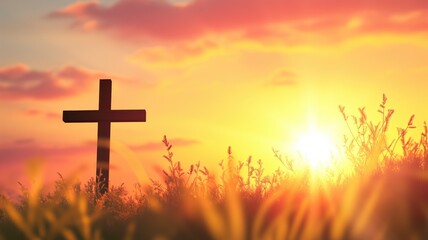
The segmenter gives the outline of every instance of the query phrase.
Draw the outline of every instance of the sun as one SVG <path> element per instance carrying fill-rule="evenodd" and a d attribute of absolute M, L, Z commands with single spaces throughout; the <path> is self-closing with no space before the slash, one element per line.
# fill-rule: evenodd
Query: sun
<path fill-rule="evenodd" d="M 319 173 L 324 172 L 326 168 L 330 167 L 332 165 L 333 157 L 337 149 L 334 143 L 329 135 L 321 131 L 314 129 L 312 129 L 298 136 L 295 147 L 299 155 L 310 169 L 312 173 L 313 172 Z"/>

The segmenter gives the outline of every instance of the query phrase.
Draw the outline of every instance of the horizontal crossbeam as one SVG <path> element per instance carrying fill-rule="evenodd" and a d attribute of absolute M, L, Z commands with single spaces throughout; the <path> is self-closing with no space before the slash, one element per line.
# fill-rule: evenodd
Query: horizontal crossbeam
<path fill-rule="evenodd" d="M 146 120 L 146 110 L 110 110 L 106 111 L 94 110 L 82 110 L 80 111 L 63 111 L 63 121 L 67 123 L 97 122 L 145 122 Z"/>

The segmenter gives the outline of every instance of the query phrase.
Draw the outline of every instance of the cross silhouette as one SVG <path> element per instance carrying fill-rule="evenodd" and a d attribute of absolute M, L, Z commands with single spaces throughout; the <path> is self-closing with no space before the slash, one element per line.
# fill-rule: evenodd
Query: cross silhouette
<path fill-rule="evenodd" d="M 109 79 L 100 79 L 99 98 L 99 110 L 87 110 L 63 111 L 63 121 L 67 123 L 98 122 L 97 162 L 96 171 L 96 180 L 97 186 L 100 186 L 100 193 L 103 194 L 108 191 L 109 185 L 109 167 L 110 145 L 110 136 L 111 122 L 146 122 L 146 110 L 111 110 L 111 103 L 112 81 Z"/>

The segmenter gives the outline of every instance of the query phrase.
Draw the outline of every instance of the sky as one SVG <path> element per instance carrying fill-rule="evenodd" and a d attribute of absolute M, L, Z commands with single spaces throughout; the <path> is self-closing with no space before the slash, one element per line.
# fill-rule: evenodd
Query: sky
<path fill-rule="evenodd" d="M 113 123 L 111 137 L 115 146 L 112 150 L 110 178 L 113 184 L 131 184 L 158 176 L 160 168 L 167 166 L 162 138 L 165 134 L 173 145 L 174 159 L 182 162 L 185 168 L 197 162 L 216 170 L 220 161 L 227 158 L 227 150 L 230 145 L 236 159 L 245 160 L 250 156 L 264 161 L 266 169 L 279 167 L 271 148 L 290 155 L 299 136 L 311 128 L 326 133 L 340 145 L 346 127 L 337 106 L 344 105 L 348 113 L 358 114 L 358 107 L 366 106 L 369 119 L 379 120 L 377 109 L 384 93 L 388 98 L 388 108 L 395 108 L 392 126 L 405 126 L 410 116 L 415 113 L 416 136 L 421 132 L 423 122 L 428 119 L 428 94 L 428 2 L 423 0 L 357 0 L 344 1 L 338 0 L 117 0 L 102 1 L 43 0 L 39 1 L 0 1 L 0 191 L 12 193 L 19 187 L 18 182 L 31 184 L 28 171 L 29 162 L 35 159 L 41 163 L 47 185 L 58 179 L 57 173 L 67 176 L 76 175 L 84 182 L 95 174 L 97 126 L 93 123 L 66 124 L 62 120 L 62 110 L 95 110 L 98 106 L 99 79 L 105 78 L 113 80 L 112 109 L 147 109 L 147 123 Z M 392 127 L 392 136 L 397 134 Z"/>

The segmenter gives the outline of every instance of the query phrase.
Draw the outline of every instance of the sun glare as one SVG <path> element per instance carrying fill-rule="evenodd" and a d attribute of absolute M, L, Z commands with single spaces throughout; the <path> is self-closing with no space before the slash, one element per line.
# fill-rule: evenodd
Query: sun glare
<path fill-rule="evenodd" d="M 320 173 L 324 171 L 328 167 L 332 165 L 333 156 L 336 150 L 335 145 L 331 139 L 328 135 L 320 131 L 315 130 L 311 130 L 307 132 L 300 135 L 297 140 L 296 145 L 296 149 L 299 155 L 304 161 L 308 166 L 312 172 L 316 172 Z"/>

